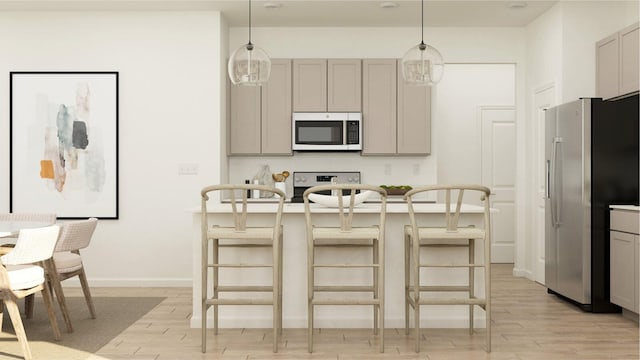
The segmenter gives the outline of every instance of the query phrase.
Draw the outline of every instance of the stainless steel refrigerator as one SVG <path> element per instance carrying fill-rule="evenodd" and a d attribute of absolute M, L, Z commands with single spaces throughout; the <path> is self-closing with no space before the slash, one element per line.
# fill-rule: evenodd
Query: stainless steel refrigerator
<path fill-rule="evenodd" d="M 613 101 L 604 101 L 594 98 L 586 98 L 550 108 L 545 113 L 546 201 L 545 206 L 545 283 L 549 293 L 555 294 L 577 305 L 586 311 L 601 312 L 616 312 L 620 309 L 609 301 L 609 204 L 639 204 L 639 151 L 638 140 L 639 134 L 638 95 Z"/>

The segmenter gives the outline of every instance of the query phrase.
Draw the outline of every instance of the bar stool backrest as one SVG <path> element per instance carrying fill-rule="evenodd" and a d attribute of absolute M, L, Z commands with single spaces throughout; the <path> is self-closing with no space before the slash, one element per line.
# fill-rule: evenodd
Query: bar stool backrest
<path fill-rule="evenodd" d="M 484 223 L 486 231 L 489 231 L 489 212 L 490 208 L 489 199 L 491 192 L 489 188 L 480 185 L 470 184 L 459 184 L 455 185 L 432 185 L 417 187 L 407 192 L 404 197 L 408 204 L 410 221 L 413 228 L 417 230 L 417 225 L 413 203 L 413 199 L 415 195 L 422 194 L 429 192 L 444 192 L 445 198 L 445 216 L 446 228 L 448 232 L 457 232 L 461 208 L 465 192 L 479 193 L 481 201 L 484 207 Z M 452 210 L 452 192 L 458 196 L 455 199 L 455 209 Z"/>
<path fill-rule="evenodd" d="M 202 218 L 204 237 L 206 237 L 206 231 L 208 227 L 207 206 L 211 193 L 215 192 L 219 192 L 221 199 L 225 199 L 227 195 L 231 205 L 234 222 L 234 227 L 236 231 L 242 231 L 246 230 L 247 225 L 248 191 L 256 191 L 274 193 L 278 199 L 278 205 L 275 222 L 278 232 L 281 221 L 282 213 L 285 196 L 284 192 L 278 189 L 264 185 L 246 184 L 222 184 L 220 185 L 213 185 L 205 187 L 201 190 Z"/>
<path fill-rule="evenodd" d="M 344 190 L 350 195 L 336 196 L 337 202 L 338 215 L 340 222 L 340 227 L 342 231 L 350 231 L 352 227 L 355 204 L 355 198 L 358 191 L 372 191 L 380 194 L 380 223 L 381 231 L 383 232 L 385 223 L 387 194 L 385 190 L 377 186 L 362 184 L 333 184 L 331 185 L 322 185 L 311 187 L 304 192 L 303 197 L 305 208 L 305 214 L 307 226 L 312 225 L 311 218 L 312 211 L 310 206 L 309 195 L 313 194 L 331 193 L 344 194 Z M 348 198 L 348 203 L 345 207 L 345 198 Z"/>

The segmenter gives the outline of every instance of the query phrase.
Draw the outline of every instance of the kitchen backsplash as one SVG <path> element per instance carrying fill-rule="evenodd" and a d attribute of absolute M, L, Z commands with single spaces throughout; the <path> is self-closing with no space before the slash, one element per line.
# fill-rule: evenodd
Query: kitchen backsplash
<path fill-rule="evenodd" d="M 229 157 L 229 182 L 242 184 L 245 179 L 251 179 L 260 170 L 262 165 L 269 165 L 272 172 L 277 173 L 287 170 L 292 174 L 297 171 L 361 171 L 362 183 L 376 185 L 409 185 L 413 186 L 433 184 L 437 182 L 436 160 L 435 156 L 421 157 L 394 157 L 362 156 L 358 153 L 297 153 L 293 156 L 283 157 Z M 286 182 L 288 196 L 292 195 L 292 181 L 291 176 Z"/>

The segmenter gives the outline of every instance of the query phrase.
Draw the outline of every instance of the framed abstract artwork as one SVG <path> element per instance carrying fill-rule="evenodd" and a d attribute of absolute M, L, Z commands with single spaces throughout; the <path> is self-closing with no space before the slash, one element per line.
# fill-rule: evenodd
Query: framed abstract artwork
<path fill-rule="evenodd" d="M 104 219 L 118 219 L 118 72 L 10 72 L 10 212 L 40 212 L 55 213 L 60 219 L 75 219 L 93 217 Z"/>

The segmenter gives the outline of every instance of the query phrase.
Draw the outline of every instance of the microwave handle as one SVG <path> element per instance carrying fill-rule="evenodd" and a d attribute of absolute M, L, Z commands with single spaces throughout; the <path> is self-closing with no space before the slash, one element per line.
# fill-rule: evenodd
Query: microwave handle
<path fill-rule="evenodd" d="M 348 134 L 348 130 L 349 124 L 348 120 L 342 122 L 343 126 L 342 127 L 343 132 L 342 137 L 342 143 L 343 145 L 347 145 L 348 143 L 348 137 L 347 139 Z"/>

